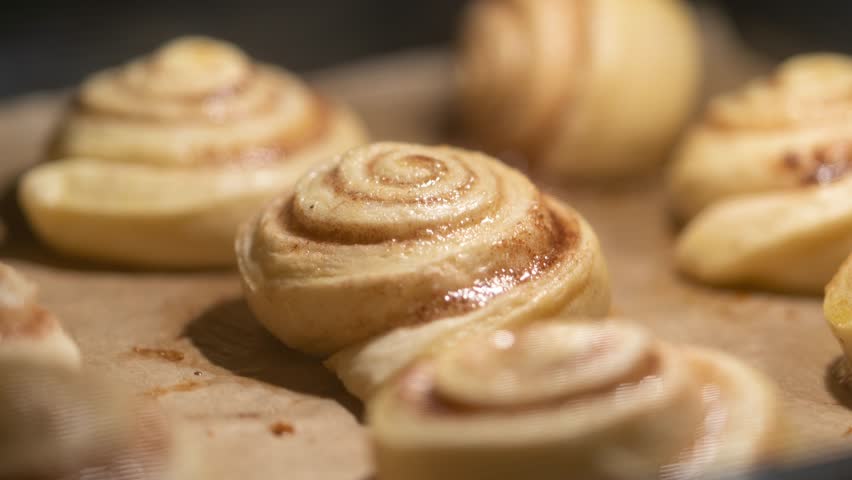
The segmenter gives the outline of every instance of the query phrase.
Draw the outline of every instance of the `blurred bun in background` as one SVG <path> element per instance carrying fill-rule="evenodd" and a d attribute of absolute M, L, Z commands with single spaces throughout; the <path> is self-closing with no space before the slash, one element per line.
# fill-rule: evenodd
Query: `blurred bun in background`
<path fill-rule="evenodd" d="M 848 159 L 852 141 L 852 104 L 848 98 L 852 85 L 852 58 L 836 54 L 813 54 L 794 57 L 781 65 L 772 74 L 755 79 L 745 86 L 712 99 L 703 117 L 691 128 L 678 149 L 667 181 L 671 208 L 680 220 L 692 219 L 678 241 L 676 259 L 679 269 L 705 283 L 723 286 L 747 286 L 799 292 L 820 293 L 852 248 L 852 162 Z"/>
<path fill-rule="evenodd" d="M 64 329 L 58 318 L 37 303 L 37 286 L 21 275 L 13 268 L 0 262 L 0 363 L 10 359 L 15 360 L 22 359 L 35 364 L 47 365 L 72 371 L 80 367 L 81 359 L 78 347 Z"/>
<path fill-rule="evenodd" d="M 646 170 L 663 160 L 665 153 L 693 108 L 699 88 L 701 60 L 698 33 L 687 5 L 675 0 L 622 1 L 616 0 L 502 0 L 473 2 L 462 25 L 458 60 L 462 121 L 474 142 L 497 154 L 519 154 L 527 160 L 532 171 L 565 178 L 614 177 L 630 175 Z"/>
<path fill-rule="evenodd" d="M 150 54 L 89 76 L 79 89 L 57 135 L 48 162 L 29 171 L 21 181 L 20 200 L 29 221 L 44 242 L 65 254 L 123 265 L 172 268 L 220 266 L 234 264 L 233 239 L 238 226 L 276 194 L 291 187 L 312 165 L 366 141 L 366 132 L 360 120 L 344 106 L 319 94 L 296 76 L 280 68 L 254 61 L 236 46 L 207 37 L 192 36 L 175 39 Z"/>

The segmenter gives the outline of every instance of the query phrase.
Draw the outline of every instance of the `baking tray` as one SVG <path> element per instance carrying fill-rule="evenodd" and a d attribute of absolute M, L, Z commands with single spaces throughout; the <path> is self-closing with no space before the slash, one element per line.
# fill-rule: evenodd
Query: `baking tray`
<path fill-rule="evenodd" d="M 235 271 L 167 272 L 109 270 L 59 257 L 41 247 L 24 224 L 14 202 L 14 182 L 20 171 L 37 161 L 66 96 L 59 92 L 12 99 L 0 104 L 0 145 L 4 146 L 0 174 L 3 196 L 0 213 L 7 230 L 0 256 L 40 285 L 42 303 L 62 319 L 84 354 L 86 370 L 128 384 L 135 393 L 153 398 L 195 438 L 205 471 L 202 478 L 255 480 L 286 479 L 362 479 L 371 476 L 368 441 L 361 420 L 361 406 L 318 361 L 287 349 L 261 328 L 242 299 Z M 823 318 L 820 298 L 713 289 L 691 283 L 676 275 L 672 261 L 673 229 L 666 214 L 660 179 L 654 176 L 619 185 L 597 186 L 542 187 L 582 211 L 599 235 L 611 271 L 614 313 L 634 318 L 665 338 L 718 348 L 738 356 L 768 374 L 778 383 L 798 447 L 790 456 L 813 457 L 852 448 L 852 413 L 845 390 L 833 384 L 831 372 L 841 353 Z M 423 50 L 377 59 L 311 76 L 312 82 L 328 94 L 351 103 L 364 117 L 376 139 L 432 143 L 446 141 L 448 112 L 452 103 L 452 70 L 447 53 Z M 763 67 L 728 53 L 728 69 L 710 75 L 711 89 L 729 85 Z M 712 44 L 716 50 L 726 48 L 724 39 Z M 799 478 L 818 478 L 809 470 Z"/>

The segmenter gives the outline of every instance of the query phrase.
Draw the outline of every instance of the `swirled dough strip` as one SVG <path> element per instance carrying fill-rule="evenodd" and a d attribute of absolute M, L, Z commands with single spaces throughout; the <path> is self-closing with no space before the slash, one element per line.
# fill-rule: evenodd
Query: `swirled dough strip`
<path fill-rule="evenodd" d="M 37 167 L 24 176 L 20 191 L 21 202 L 33 227 L 45 242 L 68 254 L 109 262 L 153 267 L 193 267 L 233 264 L 233 239 L 237 226 L 276 194 L 287 189 L 314 163 L 366 141 L 360 121 L 343 106 L 328 101 L 287 71 L 254 62 L 232 45 L 207 38 L 191 37 L 174 40 L 145 58 L 90 76 L 81 87 L 59 131 L 50 155 L 57 160 Z"/>
<path fill-rule="evenodd" d="M 521 174 L 484 155 L 459 149 L 394 143 L 379 143 L 352 150 L 306 175 L 297 185 L 293 194 L 281 197 L 240 231 L 236 249 L 248 302 L 260 321 L 287 345 L 309 353 L 326 356 L 340 351 L 329 363 L 352 391 L 363 396 L 446 332 L 461 328 L 476 330 L 505 318 L 539 318 L 563 312 L 604 315 L 609 307 L 609 284 L 601 251 L 593 231 L 577 212 L 540 192 Z"/>
<path fill-rule="evenodd" d="M 462 120 L 473 138 L 495 152 L 515 152 L 527 157 L 533 170 L 563 177 L 606 177 L 632 174 L 659 163 L 692 109 L 699 85 L 700 55 L 696 29 L 684 4 L 673 0 L 622 1 L 618 0 L 481 0 L 473 3 L 463 24 L 458 58 Z"/>
<path fill-rule="evenodd" d="M 852 248 L 852 158 L 852 111 L 849 94 L 852 89 L 852 60 L 844 56 L 821 54 L 794 58 L 783 65 L 771 76 L 756 80 L 739 91 L 713 99 L 705 116 L 690 132 L 680 149 L 669 178 L 669 190 L 673 211 L 682 219 L 692 219 L 678 241 L 676 257 L 681 270 L 705 282 L 718 285 L 744 285 L 792 291 L 820 292 Z"/>
<path fill-rule="evenodd" d="M 638 327 L 615 321 L 588 323 L 555 320 L 506 324 L 489 333 L 471 337 L 436 356 L 424 356 L 387 385 L 367 405 L 379 477 L 406 480 L 422 479 L 515 478 L 559 479 L 698 478 L 718 468 L 732 469 L 760 462 L 777 451 L 784 441 L 779 402 L 770 383 L 761 375 L 723 353 L 662 343 Z"/>
<path fill-rule="evenodd" d="M 8 265 L 0 263 L 0 363 L 10 360 L 17 360 L 72 369 L 78 368 L 81 361 L 77 346 L 64 330 L 56 317 L 36 303 L 36 287 Z"/>

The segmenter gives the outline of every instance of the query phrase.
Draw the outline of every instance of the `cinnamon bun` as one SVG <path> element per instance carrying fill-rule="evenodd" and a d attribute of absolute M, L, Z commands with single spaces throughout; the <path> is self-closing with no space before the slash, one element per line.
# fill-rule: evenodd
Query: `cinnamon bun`
<path fill-rule="evenodd" d="M 825 292 L 824 307 L 825 316 L 834 334 L 843 348 L 846 359 L 844 371 L 848 374 L 852 369 L 848 362 L 852 357 L 852 253 L 828 285 Z"/>
<path fill-rule="evenodd" d="M 0 363 L 10 360 L 17 360 L 72 369 L 78 368 L 81 362 L 79 350 L 74 342 L 63 329 L 58 319 L 36 302 L 36 287 L 11 267 L 0 262 Z"/>
<path fill-rule="evenodd" d="M 589 323 L 556 320 L 503 326 L 485 334 L 470 337 L 437 355 L 421 357 L 383 388 L 368 405 L 368 422 L 371 427 L 379 478 L 412 479 L 523 478 L 562 479 L 697 478 L 722 467 L 727 471 L 768 460 L 784 442 L 779 401 L 770 382 L 759 373 L 721 352 L 671 345 L 655 339 L 641 328 L 614 321 Z"/>
<path fill-rule="evenodd" d="M 280 197 L 242 228 L 235 245 L 248 303 L 262 323 L 288 346 L 319 356 L 337 354 L 328 362 L 350 389 L 363 397 L 441 334 L 461 328 L 475 330 L 506 318 L 540 318 L 565 312 L 593 315 L 607 314 L 609 306 L 609 284 L 603 257 L 594 231 L 576 211 L 539 191 L 522 174 L 485 155 L 455 148 L 393 143 L 378 143 L 350 151 L 308 173 L 296 186 L 293 194 Z"/>
<path fill-rule="evenodd" d="M 699 86 L 700 52 L 696 28 L 685 5 L 675 0 L 622 1 L 618 0 L 480 0 L 472 3 L 463 24 L 459 57 L 460 96 L 463 125 L 474 141 L 497 153 L 519 154 L 527 158 L 533 172 L 562 177 L 607 177 L 631 175 L 659 163 L 692 110 Z"/>
<path fill-rule="evenodd" d="M 34 229 L 46 243 L 65 253 L 96 260 L 144 267 L 198 267 L 225 265 L 234 263 L 232 243 L 238 224 L 277 194 L 291 187 L 297 178 L 318 161 L 364 142 L 365 133 L 360 122 L 348 109 L 321 96 L 289 72 L 267 65 L 256 63 L 233 45 L 207 38 L 189 37 L 171 41 L 149 56 L 93 75 L 83 83 L 56 137 L 50 156 L 56 160 L 37 167 L 24 176 L 20 190 L 20 200 Z"/>
<path fill-rule="evenodd" d="M 677 242 L 676 262 L 684 272 L 704 282 L 717 285 L 745 285 L 789 291 L 820 292 L 852 248 L 852 125 L 849 121 L 852 110 L 848 94 L 852 86 L 852 60 L 841 55 L 814 54 L 795 58 L 785 63 L 771 76 L 755 80 L 738 91 L 712 100 L 702 120 L 694 126 L 679 149 L 668 182 L 672 208 L 680 219 L 692 219 Z"/>

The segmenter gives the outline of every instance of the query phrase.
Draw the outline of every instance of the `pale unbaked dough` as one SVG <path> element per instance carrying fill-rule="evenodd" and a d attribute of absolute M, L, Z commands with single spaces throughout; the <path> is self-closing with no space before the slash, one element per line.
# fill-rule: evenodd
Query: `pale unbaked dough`
<path fill-rule="evenodd" d="M 66 254 L 107 262 L 144 267 L 201 267 L 234 264 L 232 241 L 238 225 L 274 196 L 288 189 L 313 164 L 367 140 L 361 121 L 345 107 L 325 99 L 292 74 L 272 66 L 255 63 L 233 45 L 207 38 L 190 37 L 174 40 L 148 56 L 91 76 L 81 86 L 49 153 L 53 161 L 34 168 L 22 180 L 19 197 L 30 222 L 43 241 Z"/>
<path fill-rule="evenodd" d="M 699 90 L 701 58 L 697 30 L 687 6 L 677 0 L 482 0 L 473 2 L 462 25 L 458 63 L 462 120 L 472 139 L 495 153 L 519 154 L 528 160 L 531 171 L 562 179 L 629 176 L 659 164 L 692 110 Z"/>
<path fill-rule="evenodd" d="M 843 348 L 847 363 L 846 373 L 851 370 L 848 363 L 852 356 L 852 252 L 849 257 L 826 288 L 824 303 L 824 311 L 830 327 Z"/>
<path fill-rule="evenodd" d="M 724 353 L 663 343 L 638 327 L 613 321 L 587 323 L 565 318 L 500 326 L 491 332 L 472 337 L 437 355 L 420 359 L 382 389 L 367 406 L 378 476 L 402 480 L 431 479 L 565 479 L 699 478 L 720 468 L 726 473 L 764 461 L 779 453 L 786 441 L 780 404 L 773 385 L 762 375 Z"/>
<path fill-rule="evenodd" d="M 852 249 L 852 124 L 849 120 L 852 110 L 848 93 L 852 86 L 852 59 L 837 55 L 820 54 L 797 57 L 781 65 L 771 76 L 755 80 L 739 90 L 712 100 L 704 116 L 691 130 L 678 150 L 667 184 L 672 209 L 681 220 L 691 220 L 678 241 L 675 258 L 681 270 L 703 282 L 726 286 L 749 286 L 799 292 L 820 292 Z"/>
<path fill-rule="evenodd" d="M 80 354 L 76 344 L 65 331 L 57 318 L 37 303 L 37 287 L 8 265 L 0 263 L 0 363 L 10 360 L 22 361 L 73 370 L 79 369 L 81 361 Z"/>
<path fill-rule="evenodd" d="M 2 358 L 0 362 L 0 478 L 91 480 L 188 480 L 201 479 L 199 458 L 194 448 L 198 440 L 193 438 L 184 430 L 175 427 L 176 422 L 165 417 L 153 401 L 131 395 L 118 387 L 86 373 L 71 373 L 54 365 L 37 364 L 23 358 L 14 359 Z"/>
<path fill-rule="evenodd" d="M 319 356 L 335 354 L 327 363 L 356 395 L 364 397 L 401 367 L 454 331 L 472 332 L 508 318 L 541 318 L 560 313 L 603 315 L 609 310 L 609 282 L 601 250 L 594 232 L 578 212 L 537 190 L 524 175 L 485 155 L 455 148 L 393 143 L 379 143 L 353 150 L 315 169 L 298 183 L 293 194 L 279 198 L 240 230 L 236 247 L 247 301 L 261 322 L 288 346 Z"/>
<path fill-rule="evenodd" d="M 81 371 L 81 357 L 77 346 L 64 331 L 57 318 L 36 303 L 36 286 L 7 265 L 0 263 L 0 478 L 107 480 L 190 480 L 196 478 L 197 459 L 192 446 L 194 442 L 183 429 L 174 427 L 153 402 L 133 397 L 119 387 Z"/>

